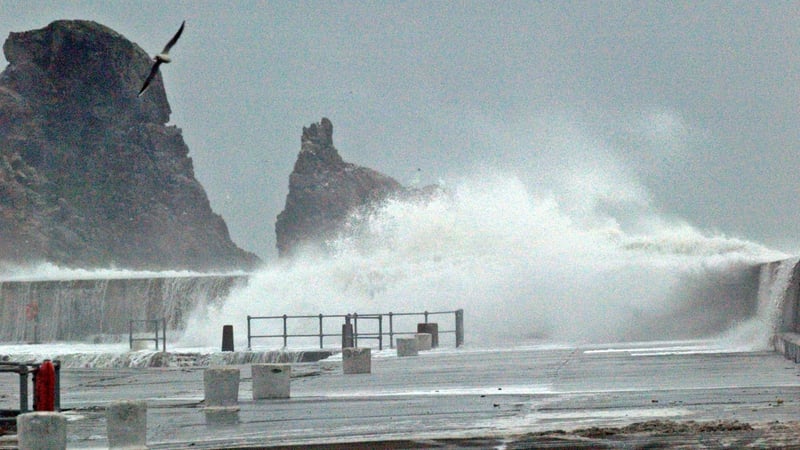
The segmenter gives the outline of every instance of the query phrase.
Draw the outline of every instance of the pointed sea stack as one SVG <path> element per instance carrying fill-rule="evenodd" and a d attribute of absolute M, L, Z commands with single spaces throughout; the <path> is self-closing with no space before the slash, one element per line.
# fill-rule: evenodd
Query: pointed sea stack
<path fill-rule="evenodd" d="M 344 162 L 332 142 L 333 126 L 330 120 L 324 118 L 319 122 L 303 128 L 300 151 L 289 180 L 289 189 L 284 210 L 277 216 L 276 227 L 277 246 L 280 257 L 289 255 L 304 245 L 326 248 L 327 242 L 337 236 L 351 213 L 377 204 L 394 194 L 406 192 L 405 188 L 397 181 L 374 170 Z"/>
<path fill-rule="evenodd" d="M 154 77 L 147 96 L 136 98 L 142 82 L 150 70 L 151 60 L 145 51 L 113 30 L 91 21 L 56 21 L 42 29 L 11 34 L 2 47 L 9 64 L 0 75 L 0 264 L 19 264 L 45 261 L 69 267 L 109 267 L 158 270 L 165 269 L 213 270 L 254 267 L 259 258 L 237 247 L 231 240 L 224 220 L 212 211 L 205 191 L 194 177 L 192 162 L 179 128 L 166 125 L 171 113 L 160 74 Z"/>
<path fill-rule="evenodd" d="M 284 210 L 278 215 L 276 223 L 276 239 L 279 256 L 290 256 L 304 246 L 328 251 L 330 240 L 336 239 L 346 228 L 354 213 L 363 213 L 379 206 L 391 197 L 426 201 L 441 191 L 440 186 L 432 185 L 419 188 L 405 187 L 394 179 L 372 169 L 355 165 L 344 161 L 333 144 L 333 125 L 329 119 L 323 117 L 320 122 L 303 128 L 300 151 L 289 179 L 289 189 Z"/>

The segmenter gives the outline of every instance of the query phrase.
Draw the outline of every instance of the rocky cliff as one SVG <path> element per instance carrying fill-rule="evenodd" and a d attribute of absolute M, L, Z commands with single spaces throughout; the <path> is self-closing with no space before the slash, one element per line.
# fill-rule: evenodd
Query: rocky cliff
<path fill-rule="evenodd" d="M 74 267 L 120 267 L 142 269 L 187 269 L 202 270 L 251 267 L 258 262 L 257 256 L 239 249 L 231 240 L 224 220 L 212 211 L 206 193 L 194 176 L 192 162 L 179 128 L 166 125 L 171 112 L 160 74 L 141 98 L 136 95 L 150 68 L 150 58 L 144 50 L 111 29 L 90 21 L 55 21 L 43 29 L 10 34 L 2 49 L 9 64 L 0 75 L 0 263 L 14 264 L 43 261 Z"/>
<path fill-rule="evenodd" d="M 394 179 L 371 169 L 345 162 L 334 147 L 332 138 L 333 126 L 330 120 L 324 118 L 319 122 L 303 128 L 300 151 L 289 180 L 289 189 L 284 210 L 278 215 L 276 223 L 276 237 L 279 256 L 288 256 L 305 244 L 325 249 L 328 241 L 336 237 L 352 213 L 364 210 L 379 204 L 391 196 L 428 195 L 437 189 L 431 186 L 420 190 L 406 188 Z"/>

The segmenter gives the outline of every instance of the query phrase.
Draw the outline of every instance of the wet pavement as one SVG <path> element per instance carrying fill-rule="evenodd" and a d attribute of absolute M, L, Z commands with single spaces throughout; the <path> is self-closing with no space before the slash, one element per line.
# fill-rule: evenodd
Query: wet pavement
<path fill-rule="evenodd" d="M 68 448 L 106 448 L 105 406 L 112 401 L 127 399 L 147 400 L 147 440 L 149 448 L 240 448 L 322 444 L 344 448 L 522 448 L 533 446 L 570 447 L 616 441 L 621 449 L 641 445 L 641 439 L 656 439 L 653 434 L 638 434 L 628 440 L 609 441 L 607 432 L 599 441 L 580 436 L 570 445 L 566 437 L 541 432 L 599 427 L 621 427 L 637 422 L 727 421 L 757 425 L 800 419 L 800 368 L 774 352 L 725 353 L 691 343 L 629 345 L 625 347 L 549 348 L 534 347 L 503 350 L 446 349 L 423 352 L 417 357 L 397 358 L 390 350 L 373 354 L 371 374 L 343 375 L 339 359 L 292 365 L 291 399 L 253 401 L 249 366 L 242 365 L 238 411 L 209 414 L 203 405 L 203 368 L 95 369 L 61 369 L 62 407 L 68 417 Z M 4 383 L 2 400 L 14 406 L 14 383 Z"/>

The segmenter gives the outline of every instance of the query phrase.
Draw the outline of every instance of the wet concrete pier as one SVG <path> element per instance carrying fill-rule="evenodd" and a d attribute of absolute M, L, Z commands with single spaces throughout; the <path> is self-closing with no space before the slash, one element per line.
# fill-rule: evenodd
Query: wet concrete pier
<path fill-rule="evenodd" d="M 759 432 L 759 424 L 790 423 L 800 417 L 800 368 L 775 352 L 728 353 L 714 348 L 713 344 L 685 342 L 680 343 L 582 347 L 534 347 L 510 349 L 450 349 L 421 352 L 418 358 L 397 358 L 391 350 L 375 353 L 370 374 L 343 375 L 340 358 L 292 365 L 291 395 L 289 399 L 253 400 L 250 365 L 237 366 L 241 371 L 238 411 L 217 419 L 203 414 L 203 368 L 95 369 L 62 369 L 62 405 L 68 417 L 68 448 L 101 448 L 107 446 L 105 408 L 117 400 L 145 400 L 147 404 L 147 445 L 151 448 L 243 448 L 346 443 L 351 448 L 369 448 L 381 443 L 382 448 L 482 448 L 500 446 L 507 448 L 561 442 L 570 447 L 625 446 L 623 434 L 582 437 L 569 445 L 570 434 L 542 434 L 546 431 L 625 426 L 637 422 L 723 421 L 750 425 L 739 430 L 735 426 L 720 434 L 694 432 L 681 434 L 634 433 L 627 436 L 639 445 L 650 442 L 722 442 L 733 438 L 777 445 L 784 439 L 797 439 L 797 434 Z M 4 383 L 2 401 L 13 405 L 18 401 L 12 384 Z"/>

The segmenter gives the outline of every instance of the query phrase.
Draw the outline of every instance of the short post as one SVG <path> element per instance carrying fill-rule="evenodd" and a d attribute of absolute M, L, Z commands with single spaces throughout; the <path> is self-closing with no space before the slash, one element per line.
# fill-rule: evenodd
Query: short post
<path fill-rule="evenodd" d="M 366 374 L 371 373 L 371 348 L 359 348 L 349 347 L 342 350 L 343 366 L 343 374 Z"/>
<path fill-rule="evenodd" d="M 224 325 L 222 332 L 222 341 L 221 352 L 234 352 L 234 342 L 233 325 Z"/>
<path fill-rule="evenodd" d="M 415 333 L 415 343 L 417 351 L 426 351 L 432 349 L 432 337 L 430 333 Z"/>
<path fill-rule="evenodd" d="M 290 388 L 291 368 L 291 364 L 251 364 L 253 390 L 252 394 L 254 400 L 263 399 L 284 399 L 290 397 Z"/>
<path fill-rule="evenodd" d="M 114 449 L 146 449 L 147 425 L 147 405 L 145 401 L 122 400 L 111 403 L 106 409 L 107 435 L 109 448 Z"/>
<path fill-rule="evenodd" d="M 56 412 L 34 412 L 22 414 L 17 417 L 17 434 L 18 446 L 20 450 L 61 450 L 66 449 L 67 441 L 67 422 L 66 418 L 63 414 Z"/>
<path fill-rule="evenodd" d="M 402 357 L 417 356 L 418 352 L 416 344 L 416 338 L 397 338 L 396 341 L 397 356 Z"/>
<path fill-rule="evenodd" d="M 354 335 L 353 326 L 350 320 L 350 315 L 348 314 L 345 319 L 345 324 L 342 325 L 342 348 L 354 347 Z"/>
<path fill-rule="evenodd" d="M 431 347 L 436 349 L 439 345 L 438 332 L 438 323 L 429 323 L 419 323 L 417 326 L 417 333 L 427 333 L 431 335 Z"/>
<path fill-rule="evenodd" d="M 455 328 L 456 346 L 457 348 L 463 346 L 464 342 L 464 313 L 463 309 L 459 309 L 455 311 Z"/>
<path fill-rule="evenodd" d="M 235 407 L 238 403 L 238 397 L 240 376 L 240 372 L 238 368 L 226 367 L 215 367 L 204 370 L 204 381 L 205 407 Z"/>

